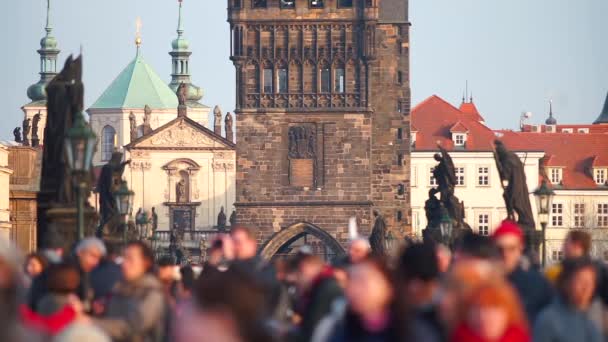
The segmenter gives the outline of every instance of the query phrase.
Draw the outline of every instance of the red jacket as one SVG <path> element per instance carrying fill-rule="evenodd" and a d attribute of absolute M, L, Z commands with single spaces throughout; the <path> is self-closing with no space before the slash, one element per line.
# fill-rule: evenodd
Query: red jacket
<path fill-rule="evenodd" d="M 25 327 L 34 329 L 44 334 L 53 336 L 60 332 L 75 320 L 76 316 L 76 312 L 71 306 L 67 305 L 55 314 L 48 316 L 43 316 L 33 311 L 26 305 L 22 305 L 20 308 L 20 313 L 22 321 Z"/>
<path fill-rule="evenodd" d="M 452 342 L 491 342 L 485 339 L 480 336 L 475 332 L 466 324 L 460 324 L 454 332 L 450 340 Z M 492 341 L 493 342 L 530 342 L 531 340 L 530 336 L 526 328 L 520 327 L 521 326 L 511 325 L 505 332 L 501 338 L 496 341 Z"/>

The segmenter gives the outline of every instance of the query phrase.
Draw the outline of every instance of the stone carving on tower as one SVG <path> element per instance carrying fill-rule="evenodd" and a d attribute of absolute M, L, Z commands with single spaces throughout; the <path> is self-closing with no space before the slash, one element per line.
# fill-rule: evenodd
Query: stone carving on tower
<path fill-rule="evenodd" d="M 137 138 L 137 127 L 136 118 L 135 114 L 131 111 L 129 115 L 130 131 L 130 142 L 132 142 L 136 140 Z"/>
<path fill-rule="evenodd" d="M 187 116 L 187 104 L 186 106 L 187 99 L 187 95 L 189 87 L 187 83 L 181 83 L 177 90 L 176 94 L 178 98 L 179 105 L 178 106 L 178 117 L 183 117 Z"/>
<path fill-rule="evenodd" d="M 152 132 L 151 121 L 152 109 L 147 105 L 145 105 L 144 110 L 144 114 L 143 131 L 143 135 L 146 135 Z"/>
<path fill-rule="evenodd" d="M 31 119 L 29 118 L 25 118 L 27 119 L 24 119 L 22 124 L 23 130 L 23 145 L 26 146 L 30 146 L 30 142 L 28 138 L 31 128 Z"/>
<path fill-rule="evenodd" d="M 32 133 L 31 146 L 34 147 L 38 147 L 39 145 L 40 140 L 38 135 L 40 120 L 41 122 L 41 114 L 39 111 L 38 113 L 34 115 L 32 125 Z"/>

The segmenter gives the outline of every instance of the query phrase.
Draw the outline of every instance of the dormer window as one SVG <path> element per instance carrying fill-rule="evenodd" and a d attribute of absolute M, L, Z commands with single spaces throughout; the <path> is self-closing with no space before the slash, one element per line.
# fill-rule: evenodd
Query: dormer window
<path fill-rule="evenodd" d="M 562 182 L 563 176 L 563 172 L 561 168 L 550 168 L 549 171 L 550 180 L 552 184 L 557 185 L 561 184 Z"/>
<path fill-rule="evenodd" d="M 453 139 L 455 147 L 456 146 L 464 146 L 466 141 L 466 134 L 460 133 L 456 133 L 458 134 L 453 134 Z"/>
<path fill-rule="evenodd" d="M 601 185 L 605 185 L 606 183 L 606 169 L 595 169 L 594 172 L 594 177 L 596 184 Z"/>

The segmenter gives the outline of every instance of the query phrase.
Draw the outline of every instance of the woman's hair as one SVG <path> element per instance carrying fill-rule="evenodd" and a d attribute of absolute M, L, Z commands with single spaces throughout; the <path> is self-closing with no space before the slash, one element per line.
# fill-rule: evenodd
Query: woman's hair
<path fill-rule="evenodd" d="M 510 325 L 517 325 L 521 327 L 527 327 L 528 325 L 522 305 L 516 292 L 513 287 L 503 280 L 495 281 L 482 285 L 470 294 L 469 298 L 466 301 L 466 306 L 469 310 L 473 307 L 498 307 L 504 309 L 507 314 L 507 318 Z"/>
<path fill-rule="evenodd" d="M 68 294 L 77 292 L 81 281 L 80 273 L 78 269 L 74 264 L 66 263 L 51 265 L 48 272 L 48 276 L 46 280 L 46 286 L 49 292 L 59 294 Z"/>
<path fill-rule="evenodd" d="M 25 260 L 24 267 L 25 271 L 27 271 L 27 267 L 30 261 L 33 260 L 37 260 L 41 265 L 43 270 L 47 268 L 49 263 L 46 257 L 39 253 L 32 253 L 28 255 L 27 256 Z"/>

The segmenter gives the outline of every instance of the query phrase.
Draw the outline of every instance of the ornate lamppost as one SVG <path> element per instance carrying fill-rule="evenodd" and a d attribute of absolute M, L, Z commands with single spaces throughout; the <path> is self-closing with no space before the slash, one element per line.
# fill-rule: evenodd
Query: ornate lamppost
<path fill-rule="evenodd" d="M 93 153 L 96 145 L 97 137 L 85 121 L 83 115 L 80 111 L 76 116 L 73 126 L 67 132 L 65 138 L 65 149 L 68 165 L 71 171 L 72 177 L 76 191 L 77 203 L 77 216 L 78 238 L 80 240 L 84 238 L 84 200 L 86 189 L 88 185 L 88 176 L 92 162 Z"/>
<path fill-rule="evenodd" d="M 121 223 L 123 230 L 123 242 L 125 246 L 127 242 L 128 223 L 127 218 L 132 212 L 134 192 L 129 189 L 126 181 L 123 180 L 118 190 L 113 193 L 116 204 L 117 209 L 121 217 Z"/>
<path fill-rule="evenodd" d="M 451 247 L 451 244 L 453 236 L 453 223 L 451 218 L 447 210 L 443 206 L 441 212 L 442 213 L 441 218 L 439 225 L 440 230 L 442 239 L 445 245 Z"/>
<path fill-rule="evenodd" d="M 553 190 L 549 187 L 546 180 L 543 180 L 540 187 L 535 190 L 533 194 L 534 194 L 536 201 L 538 213 L 538 218 L 541 225 L 542 230 L 541 235 L 542 233 L 542 265 L 545 266 L 546 262 L 546 228 L 548 224 L 550 211 L 552 206 L 553 199 L 555 194 Z"/>

